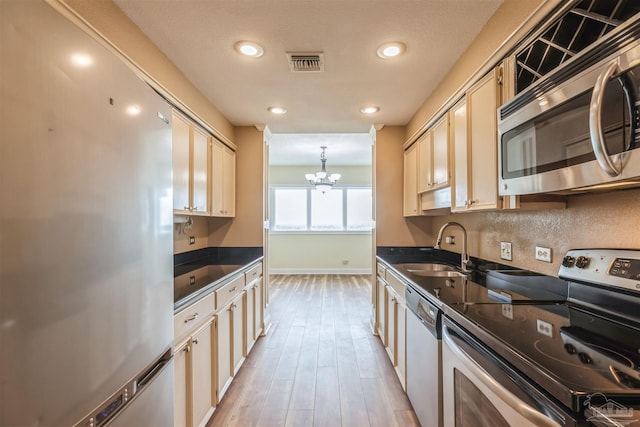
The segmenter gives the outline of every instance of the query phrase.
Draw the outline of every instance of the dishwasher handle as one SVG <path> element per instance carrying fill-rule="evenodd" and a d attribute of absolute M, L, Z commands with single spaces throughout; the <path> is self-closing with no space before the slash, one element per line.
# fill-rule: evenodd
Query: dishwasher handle
<path fill-rule="evenodd" d="M 558 427 L 559 425 L 554 421 L 525 403 L 506 389 L 497 381 L 483 369 L 481 365 L 470 357 L 455 341 L 449 332 L 449 328 L 443 324 L 442 333 L 442 338 L 444 342 L 455 355 L 467 368 L 471 370 L 478 379 L 491 391 L 516 412 L 535 425 L 543 427 Z"/>

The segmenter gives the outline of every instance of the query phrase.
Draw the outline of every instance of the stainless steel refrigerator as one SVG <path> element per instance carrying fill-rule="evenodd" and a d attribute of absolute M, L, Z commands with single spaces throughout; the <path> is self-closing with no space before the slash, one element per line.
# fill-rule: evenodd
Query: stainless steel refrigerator
<path fill-rule="evenodd" d="M 0 426 L 68 426 L 73 425 L 158 426 L 173 425 L 173 277 L 170 107 L 127 64 L 43 0 L 0 0 L 0 349 Z"/>

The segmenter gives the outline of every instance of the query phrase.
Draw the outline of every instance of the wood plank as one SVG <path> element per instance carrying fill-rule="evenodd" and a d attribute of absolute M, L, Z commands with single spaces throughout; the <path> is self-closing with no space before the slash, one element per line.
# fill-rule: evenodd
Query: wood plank
<path fill-rule="evenodd" d="M 271 298 L 270 309 L 273 325 L 269 334 L 258 340 L 209 423 L 208 427 L 229 426 L 340 426 L 418 426 L 415 415 L 378 337 L 371 334 L 368 324 L 371 307 L 371 275 L 279 275 L 271 277 Z"/>

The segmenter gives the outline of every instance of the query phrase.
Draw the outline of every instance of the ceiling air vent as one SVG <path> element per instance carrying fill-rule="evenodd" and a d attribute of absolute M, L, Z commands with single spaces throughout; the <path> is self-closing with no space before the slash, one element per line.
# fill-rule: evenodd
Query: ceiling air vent
<path fill-rule="evenodd" d="M 287 52 L 287 56 L 290 70 L 295 73 L 302 72 L 324 72 L 324 56 L 322 52 L 304 53 L 295 53 Z"/>

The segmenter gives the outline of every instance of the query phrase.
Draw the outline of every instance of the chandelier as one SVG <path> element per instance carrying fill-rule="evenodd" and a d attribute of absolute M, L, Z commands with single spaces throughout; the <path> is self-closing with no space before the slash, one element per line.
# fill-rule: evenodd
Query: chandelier
<path fill-rule="evenodd" d="M 313 174 L 305 174 L 305 177 L 314 188 L 324 193 L 332 188 L 332 187 L 340 178 L 342 174 L 328 174 L 326 170 L 326 160 L 325 154 L 326 146 L 321 146 L 322 151 L 320 159 L 321 159 L 321 170 Z"/>

